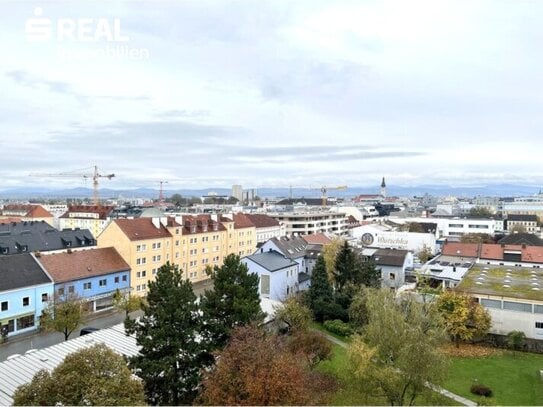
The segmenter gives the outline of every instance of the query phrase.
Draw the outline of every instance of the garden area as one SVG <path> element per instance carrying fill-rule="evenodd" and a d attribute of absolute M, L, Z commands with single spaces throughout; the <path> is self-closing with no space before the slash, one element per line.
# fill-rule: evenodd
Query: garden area
<path fill-rule="evenodd" d="M 541 380 L 539 370 L 543 368 L 543 355 L 530 353 L 508 351 L 492 349 L 492 354 L 484 356 L 456 356 L 451 357 L 448 377 L 443 384 L 443 387 L 454 393 L 478 402 L 478 397 L 471 393 L 470 389 L 473 384 L 481 384 L 491 389 L 493 395 L 485 404 L 508 405 L 543 405 L 543 384 Z"/>

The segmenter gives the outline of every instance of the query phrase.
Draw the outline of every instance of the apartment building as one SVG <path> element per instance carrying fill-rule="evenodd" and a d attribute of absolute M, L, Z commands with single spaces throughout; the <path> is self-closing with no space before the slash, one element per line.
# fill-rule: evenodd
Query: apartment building
<path fill-rule="evenodd" d="M 111 220 L 111 216 L 114 208 L 113 206 L 103 206 L 81 205 L 73 205 L 68 207 L 68 209 L 59 219 L 59 229 L 89 229 L 95 238 L 104 230 Z"/>
<path fill-rule="evenodd" d="M 98 247 L 114 247 L 131 269 L 130 282 L 132 292 L 137 295 L 145 295 L 149 281 L 154 280 L 157 271 L 162 265 L 171 260 L 172 236 L 167 227 L 167 218 L 138 218 L 134 219 L 117 219 L 108 224 L 98 238 Z"/>
<path fill-rule="evenodd" d="M 12 221 L 16 220 L 21 221 L 36 221 L 38 222 L 43 221 L 48 223 L 49 225 L 54 226 L 54 216 L 41 205 L 27 204 L 9 204 L 4 206 L 1 212 L 0 219 L 9 219 Z"/>
<path fill-rule="evenodd" d="M 237 214 L 242 215 L 249 219 L 250 222 L 255 226 L 256 230 L 256 239 L 257 245 L 264 243 L 268 240 L 275 237 L 280 237 L 285 235 L 285 228 L 280 225 L 279 221 L 267 215 L 263 214 Z"/>
<path fill-rule="evenodd" d="M 323 233 L 339 235 L 345 235 L 348 231 L 347 222 L 347 218 L 345 214 L 325 211 L 307 211 L 303 212 L 284 212 L 268 213 L 269 216 L 277 220 L 280 224 L 284 226 L 286 235 L 306 235 L 318 233 Z"/>
<path fill-rule="evenodd" d="M 252 254 L 256 249 L 256 228 L 246 217 L 236 215 L 185 215 L 173 217 L 122 219 L 113 220 L 98 237 L 98 247 L 115 247 L 124 260 L 130 265 L 132 290 L 137 294 L 144 295 L 147 289 L 148 282 L 154 280 L 158 268 L 168 261 L 179 266 L 190 280 L 195 282 L 207 279 L 206 267 L 222 264 L 224 259 L 228 254 L 235 253 L 242 257 Z"/>
<path fill-rule="evenodd" d="M 506 225 L 507 231 L 512 232 L 520 230 L 526 232 L 531 233 L 535 233 L 539 231 L 538 223 L 538 217 L 535 215 L 527 215 L 509 214 L 506 221 Z"/>

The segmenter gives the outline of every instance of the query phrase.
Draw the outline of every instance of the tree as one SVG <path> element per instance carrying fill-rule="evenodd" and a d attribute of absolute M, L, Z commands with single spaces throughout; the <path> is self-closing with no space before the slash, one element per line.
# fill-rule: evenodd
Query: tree
<path fill-rule="evenodd" d="M 469 341 L 478 336 L 484 335 L 490 327 L 491 323 L 491 319 L 489 313 L 481 305 L 465 294 L 457 293 L 453 291 L 446 291 L 440 295 L 437 301 L 437 307 L 443 319 L 445 327 L 452 341 L 454 341 L 458 348 L 460 341 Z"/>
<path fill-rule="evenodd" d="M 289 352 L 281 338 L 253 326 L 235 328 L 228 344 L 218 355 L 215 368 L 205 374 L 202 394 L 196 402 L 207 405 L 306 405 L 317 404 L 322 394 L 322 386 L 317 373 L 309 371 L 304 363 L 304 359 L 296 356 Z"/>
<path fill-rule="evenodd" d="M 74 294 L 70 294 L 61 296 L 56 295 L 43 311 L 39 321 L 42 328 L 48 331 L 56 331 L 62 333 L 67 341 L 73 331 L 84 322 L 88 312 L 85 306 L 85 301 Z"/>
<path fill-rule="evenodd" d="M 348 312 L 349 314 L 349 320 L 355 327 L 360 328 L 364 327 L 368 322 L 368 312 L 366 304 L 367 298 L 368 289 L 359 289 L 353 296 Z"/>
<path fill-rule="evenodd" d="M 338 237 L 334 237 L 331 242 L 323 247 L 322 255 L 324 256 L 325 264 L 328 276 L 330 282 L 334 282 L 335 268 L 337 255 L 343 244 L 343 239 Z"/>
<path fill-rule="evenodd" d="M 428 245 L 424 244 L 423 245 L 417 254 L 417 256 L 420 262 L 424 264 L 425 263 L 430 259 L 433 257 L 432 251 L 430 247 Z"/>
<path fill-rule="evenodd" d="M 346 241 L 345 241 L 338 253 L 336 258 L 334 279 L 337 290 L 341 291 L 346 284 L 350 282 L 354 283 L 358 281 L 359 265 L 358 258 Z"/>
<path fill-rule="evenodd" d="M 225 258 L 222 266 L 216 266 L 212 269 L 207 269 L 213 284 L 213 290 L 206 290 L 201 300 L 201 306 L 205 316 L 213 331 L 214 343 L 219 347 L 225 345 L 232 329 L 238 326 L 246 325 L 252 322 L 261 322 L 264 316 L 260 306 L 260 298 L 258 290 L 259 284 L 259 278 L 257 274 L 249 273 L 247 265 L 242 263 L 239 256 L 234 254 L 230 254 Z"/>
<path fill-rule="evenodd" d="M 463 235 L 460 239 L 461 243 L 487 243 L 491 244 L 495 242 L 494 241 L 491 235 L 483 233 L 470 233 Z"/>
<path fill-rule="evenodd" d="M 358 264 L 359 270 L 358 277 L 356 283 L 360 283 L 367 287 L 376 288 L 381 288 L 381 271 L 376 266 L 373 260 L 361 261 L 363 260 L 359 259 Z"/>
<path fill-rule="evenodd" d="M 433 305 L 419 303 L 411 297 L 397 300 L 393 294 L 387 290 L 368 290 L 367 295 L 368 324 L 364 327 L 362 335 L 355 335 L 348 349 L 348 356 L 351 363 L 352 373 L 359 386 L 365 387 L 367 392 L 385 397 L 391 405 L 413 405 L 416 397 L 431 390 L 427 388 L 427 382 L 438 383 L 446 376 L 446 358 L 438 349 L 445 338 L 445 333 L 440 323 L 440 319 Z"/>
<path fill-rule="evenodd" d="M 184 280 L 178 267 L 168 262 L 157 270 L 156 281 L 150 281 L 147 301 L 141 306 L 144 314 L 139 320 L 125 320 L 127 334 L 135 334 L 137 343 L 141 348 L 138 355 L 130 358 L 129 365 L 144 382 L 144 387 L 147 400 L 154 405 L 171 405 L 190 404 L 198 393 L 202 370 L 211 364 L 212 358 L 209 352 L 210 344 L 210 336 L 199 308 L 189 280 Z"/>
<path fill-rule="evenodd" d="M 516 355 L 515 350 L 519 350 L 523 347 L 525 340 L 526 337 L 523 331 L 512 331 L 507 334 L 507 336 L 506 343 L 508 347 L 511 351 L 512 349 L 514 357 Z"/>
<path fill-rule="evenodd" d="M 129 318 L 129 313 L 133 312 L 141 308 L 142 300 L 140 297 L 133 295 L 129 293 L 127 294 L 123 294 L 117 289 L 113 296 L 114 305 L 118 310 L 126 312 L 125 313 L 126 318 Z"/>
<path fill-rule="evenodd" d="M 469 213 L 470 217 L 481 218 L 489 218 L 493 216 L 493 215 L 489 208 L 485 207 L 472 207 Z"/>
<path fill-rule="evenodd" d="M 312 314 L 310 309 L 298 301 L 298 299 L 291 297 L 285 301 L 275 314 L 275 319 L 284 323 L 288 326 L 288 331 L 302 331 L 307 329 L 312 318 Z"/>
<path fill-rule="evenodd" d="M 424 230 L 421 224 L 417 222 L 408 222 L 403 225 L 402 224 L 401 230 L 403 231 L 415 233 L 424 233 Z"/>
<path fill-rule="evenodd" d="M 145 401 L 143 386 L 140 380 L 133 378 L 122 356 L 116 353 L 103 344 L 99 344 L 73 353 L 67 356 L 62 363 L 55 368 L 52 373 L 42 369 L 35 375 L 30 383 L 20 386 L 13 395 L 14 405 L 31 405 L 35 406 L 46 405 L 142 405 Z"/>
<path fill-rule="evenodd" d="M 176 193 L 171 196 L 170 200 L 174 205 L 179 206 L 186 204 L 186 199 L 183 198 L 181 194 Z"/>
<path fill-rule="evenodd" d="M 308 291 L 309 306 L 314 312 L 315 306 L 318 301 L 331 302 L 333 301 L 333 293 L 332 288 L 328 279 L 327 274 L 324 257 L 322 255 L 317 258 L 316 263 L 312 271 L 311 280 L 311 284 Z"/>
<path fill-rule="evenodd" d="M 517 224 L 519 225 L 514 225 L 511 229 L 511 233 L 526 233 L 527 231 L 525 226 L 523 225 Z"/>

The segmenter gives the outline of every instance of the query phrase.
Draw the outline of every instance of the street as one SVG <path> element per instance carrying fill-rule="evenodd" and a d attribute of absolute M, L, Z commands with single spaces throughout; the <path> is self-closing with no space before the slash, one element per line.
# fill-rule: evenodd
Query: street
<path fill-rule="evenodd" d="M 6 360 L 10 355 L 17 354 L 23 354 L 30 349 L 41 349 L 64 341 L 64 335 L 57 332 L 33 332 L 9 338 L 7 342 L 0 345 L 0 362 Z M 124 312 L 118 312 L 114 310 L 110 310 L 104 312 L 93 314 L 70 335 L 70 339 L 78 337 L 82 327 L 92 327 L 101 329 L 110 327 L 123 322 L 125 318 Z M 193 290 L 197 296 L 203 294 L 206 289 L 209 289 L 213 286 L 210 280 L 193 284 Z M 135 318 L 142 315 L 142 311 L 137 311 L 130 314 L 131 318 Z"/>

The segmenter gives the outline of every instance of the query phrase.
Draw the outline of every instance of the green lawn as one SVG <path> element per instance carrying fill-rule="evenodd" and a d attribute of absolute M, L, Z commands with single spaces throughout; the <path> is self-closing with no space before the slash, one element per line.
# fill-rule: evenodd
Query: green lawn
<path fill-rule="evenodd" d="M 543 384 L 540 378 L 539 370 L 543 368 L 543 355 L 527 353 L 517 353 L 515 358 L 511 352 L 503 352 L 503 354 L 476 358 L 452 358 L 448 378 L 443 387 L 455 393 L 476 401 L 477 397 L 470 393 L 470 387 L 475 380 L 480 383 L 492 388 L 494 402 L 499 405 L 543 405 Z"/>
<path fill-rule="evenodd" d="M 337 406 L 343 405 L 347 406 L 362 405 L 389 405 L 384 398 L 368 395 L 350 381 L 346 350 L 338 345 L 333 345 L 333 356 L 331 360 L 321 362 L 317 368 L 321 372 L 329 374 L 336 377 L 339 383 L 339 387 L 335 394 L 330 399 L 327 404 Z M 436 393 L 432 393 L 432 395 L 417 400 L 417 405 L 459 405 L 458 403 Z"/>
<path fill-rule="evenodd" d="M 348 343 L 351 341 L 351 338 L 338 335 L 325 329 L 323 324 L 318 322 L 313 321 L 311 324 L 311 327 L 342 341 Z"/>

